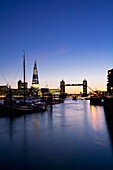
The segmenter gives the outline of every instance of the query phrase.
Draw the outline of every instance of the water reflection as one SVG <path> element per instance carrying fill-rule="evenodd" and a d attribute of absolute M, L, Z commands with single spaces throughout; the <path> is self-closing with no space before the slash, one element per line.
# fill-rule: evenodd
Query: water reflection
<path fill-rule="evenodd" d="M 38 128 L 39 124 L 37 115 L 33 115 L 33 119 L 32 120 L 35 133 L 36 132 L 37 132 L 35 137 L 38 138 L 37 134 L 38 136 Z"/>
<path fill-rule="evenodd" d="M 105 121 L 105 115 L 102 113 L 104 113 L 103 106 L 99 106 L 91 105 L 90 107 L 91 111 L 91 115 L 92 127 L 94 131 L 94 137 L 95 135 L 94 139 L 96 144 L 102 146 L 107 146 L 107 140 L 105 138 L 104 133 L 106 132 L 105 129 L 106 126 Z"/>
<path fill-rule="evenodd" d="M 95 132 L 96 131 L 102 131 L 102 111 L 103 111 L 101 107 L 102 106 L 96 106 L 92 105 L 90 106 L 91 112 L 91 114 L 92 126 Z"/>
<path fill-rule="evenodd" d="M 53 110 L 49 110 L 43 113 L 36 113 L 23 116 L 16 118 L 8 119 L 10 118 L 0 118 L 0 126 L 3 128 L 0 128 L 1 141 L 0 150 L 1 169 L 8 169 L 9 166 L 13 169 L 42 169 L 55 170 L 59 169 L 62 170 L 73 169 L 71 170 L 80 169 L 108 169 L 108 167 L 113 168 L 112 161 L 113 163 L 113 158 L 111 153 L 111 149 L 108 132 L 106 126 L 106 124 L 103 107 L 97 106 L 90 106 L 89 101 L 73 101 L 68 99 L 63 103 L 58 105 L 54 105 Z M 111 135 L 112 139 L 113 141 L 113 135 Z M 5 163 L 7 159 L 7 164 Z"/>

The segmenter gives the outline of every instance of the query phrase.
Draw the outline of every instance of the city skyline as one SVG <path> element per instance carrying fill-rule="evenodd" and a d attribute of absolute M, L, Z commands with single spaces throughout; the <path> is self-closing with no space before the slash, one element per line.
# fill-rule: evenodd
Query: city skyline
<path fill-rule="evenodd" d="M 78 1 L 79 0 L 56 0 L 40 1 L 35 0 L 31 2 L 30 0 L 22 0 L 18 1 L 10 0 L 6 1 L 0 1 L 0 18 L 1 22 L 0 35 L 1 38 L 0 47 L 1 60 L 0 65 L 0 85 L 5 84 L 4 75 L 6 80 L 13 88 L 17 88 L 17 83 L 19 79 L 23 80 L 23 67 L 22 50 L 25 50 L 26 60 L 26 80 L 28 83 L 28 87 L 30 87 L 32 83 L 32 74 L 34 62 L 36 59 L 37 63 L 38 72 L 39 76 L 40 88 L 48 85 L 49 88 L 56 88 L 60 87 L 60 82 L 62 79 L 67 83 L 81 83 L 85 78 L 88 82 L 88 86 L 95 90 L 95 88 L 102 90 L 107 90 L 107 71 L 112 68 L 113 64 L 113 59 L 112 42 L 113 36 L 112 32 L 113 28 L 112 18 L 113 4 L 112 0 L 98 0 L 93 1 L 87 0 L 86 1 L 82 0 Z M 66 87 L 66 91 L 75 93 L 82 91 L 82 87 Z"/>

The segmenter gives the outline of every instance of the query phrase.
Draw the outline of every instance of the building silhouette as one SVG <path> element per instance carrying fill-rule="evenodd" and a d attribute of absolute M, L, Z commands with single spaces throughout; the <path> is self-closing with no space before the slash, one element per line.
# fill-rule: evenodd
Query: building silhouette
<path fill-rule="evenodd" d="M 111 95 L 113 94 L 113 69 L 109 70 L 108 69 L 108 74 L 107 79 L 108 77 L 107 90 L 108 94 Z"/>
<path fill-rule="evenodd" d="M 0 95 L 4 95 L 7 94 L 8 90 L 8 85 L 4 86 L 6 85 L 2 86 L 0 86 Z"/>
<path fill-rule="evenodd" d="M 33 72 L 32 84 L 32 88 L 35 90 L 39 90 L 39 83 L 38 74 L 36 61 L 35 60 Z"/>
<path fill-rule="evenodd" d="M 24 88 L 24 81 L 23 83 L 20 79 L 18 82 L 18 89 L 23 90 Z M 25 83 L 25 89 L 29 88 L 28 87 L 28 83 L 26 81 Z"/>

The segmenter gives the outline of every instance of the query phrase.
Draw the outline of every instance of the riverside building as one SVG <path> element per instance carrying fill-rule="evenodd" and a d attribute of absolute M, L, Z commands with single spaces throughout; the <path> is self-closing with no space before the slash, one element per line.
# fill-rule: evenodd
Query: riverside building
<path fill-rule="evenodd" d="M 107 79 L 108 77 L 107 90 L 108 94 L 111 95 L 113 94 L 113 69 L 109 70 L 108 69 L 108 74 Z"/>

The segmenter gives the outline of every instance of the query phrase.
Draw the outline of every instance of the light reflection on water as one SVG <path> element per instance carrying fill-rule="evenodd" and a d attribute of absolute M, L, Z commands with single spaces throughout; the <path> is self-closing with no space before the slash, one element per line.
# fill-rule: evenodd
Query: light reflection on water
<path fill-rule="evenodd" d="M 91 110 L 91 113 L 92 127 L 95 132 L 95 137 L 94 135 L 96 144 L 105 146 L 106 144 L 106 142 L 103 136 L 103 133 L 100 132 L 104 132 L 103 131 L 105 127 L 105 121 L 102 116 L 104 115 L 102 114 L 104 111 L 102 106 L 96 106 L 92 105 L 90 106 Z"/>
<path fill-rule="evenodd" d="M 65 103 L 54 105 L 52 113 L 50 110 L 43 113 L 30 114 L 16 118 L 11 119 L 7 118 L 0 118 L 0 153 L 1 167 L 5 169 L 11 168 L 14 169 L 47 169 L 51 170 L 58 169 L 113 169 L 113 155 L 110 134 L 107 127 L 103 106 L 90 106 L 89 101 L 74 101 L 70 99 L 66 99 Z"/>
<path fill-rule="evenodd" d="M 91 116 L 93 129 L 96 131 L 102 131 L 102 121 L 103 121 L 102 117 L 103 107 L 91 105 L 90 107 L 91 109 Z"/>

